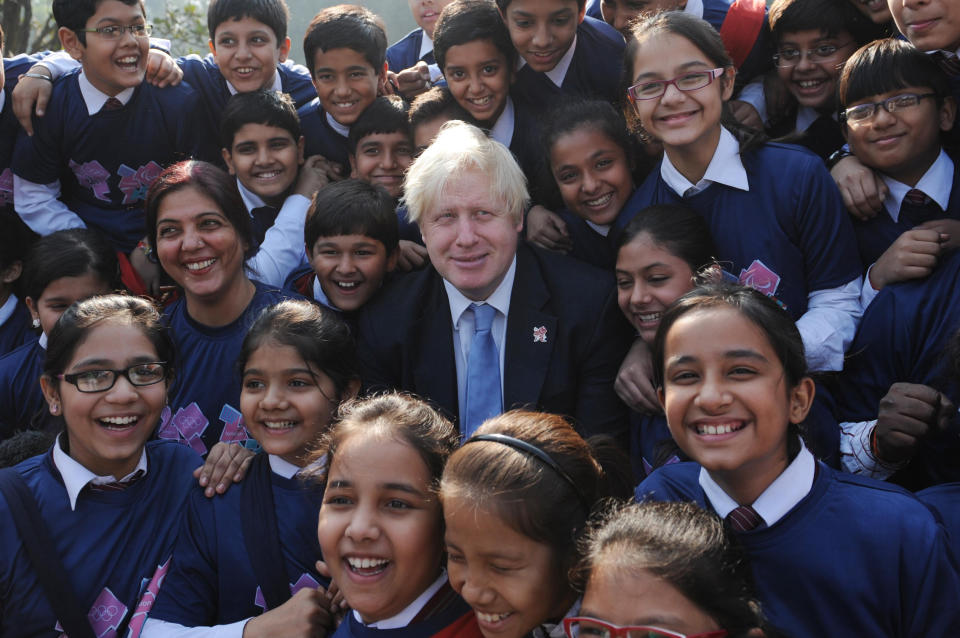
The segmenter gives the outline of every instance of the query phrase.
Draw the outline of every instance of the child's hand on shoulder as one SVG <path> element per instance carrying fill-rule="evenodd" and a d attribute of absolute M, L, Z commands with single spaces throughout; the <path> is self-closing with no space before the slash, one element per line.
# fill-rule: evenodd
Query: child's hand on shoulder
<path fill-rule="evenodd" d="M 942 431 L 956 413 L 956 408 L 948 398 L 936 389 L 925 385 L 908 383 L 895 383 L 880 401 L 878 417 L 874 433 L 875 438 L 874 453 L 882 461 L 888 463 L 903 463 L 913 457 L 921 440 L 933 432 Z"/>
<path fill-rule="evenodd" d="M 869 283 L 876 290 L 880 290 L 887 285 L 907 280 L 924 278 L 930 275 L 936 267 L 938 259 L 943 249 L 943 235 L 935 229 L 916 227 L 901 234 L 872 266 L 869 272 Z"/>
<path fill-rule="evenodd" d="M 830 172 L 840 191 L 844 204 L 847 208 L 849 213 L 857 219 L 865 221 L 872 218 L 882 210 L 884 199 L 888 192 L 887 186 L 876 172 L 862 164 L 854 155 L 839 160 Z"/>
<path fill-rule="evenodd" d="M 426 264 L 429 258 L 425 247 L 415 242 L 408 240 L 400 240 L 398 248 L 399 252 L 397 267 L 401 272 L 407 272 L 421 268 Z"/>
<path fill-rule="evenodd" d="M 176 61 L 166 52 L 156 49 L 150 49 L 147 56 L 146 73 L 145 78 L 151 84 L 161 88 L 178 85 L 182 81 L 183 73 Z"/>
<path fill-rule="evenodd" d="M 916 226 L 913 230 L 920 229 L 931 230 L 938 233 L 941 250 L 941 254 L 945 252 L 960 248 L 960 219 L 942 219 L 932 220 Z"/>
<path fill-rule="evenodd" d="M 568 253 L 572 248 L 572 243 L 565 223 L 560 216 L 541 205 L 534 205 L 527 214 L 526 223 L 526 234 L 527 240 L 536 245 L 549 250 L 564 253 Z"/>
<path fill-rule="evenodd" d="M 282 605 L 250 620 L 244 627 L 242 638 L 249 638 L 282 636 L 293 638 L 322 638 L 332 633 L 334 628 L 333 617 L 330 611 L 330 600 L 323 588 L 312 589 L 306 588 L 300 590 Z"/>
<path fill-rule="evenodd" d="M 12 93 L 13 111 L 17 119 L 24 130 L 29 136 L 33 136 L 32 118 L 34 114 L 42 118 L 51 95 L 53 82 L 50 71 L 44 65 L 36 64 L 20 77 Z M 43 79 L 37 76 L 43 76 L 51 79 Z"/>
<path fill-rule="evenodd" d="M 420 61 L 414 66 L 400 71 L 393 75 L 393 79 L 396 88 L 401 96 L 409 101 L 414 97 L 428 90 L 431 86 L 430 71 L 426 62 Z"/>
<path fill-rule="evenodd" d="M 235 443 L 218 442 L 209 452 L 204 465 L 194 470 L 193 475 L 205 490 L 205 496 L 210 499 L 216 494 L 224 494 L 232 483 L 239 483 L 246 474 L 252 461 L 254 453 L 245 447 Z"/>
<path fill-rule="evenodd" d="M 330 161 L 319 155 L 315 155 L 306 159 L 300 170 L 297 183 L 294 192 L 311 199 L 317 191 L 330 182 L 341 179 L 339 165 Z"/>

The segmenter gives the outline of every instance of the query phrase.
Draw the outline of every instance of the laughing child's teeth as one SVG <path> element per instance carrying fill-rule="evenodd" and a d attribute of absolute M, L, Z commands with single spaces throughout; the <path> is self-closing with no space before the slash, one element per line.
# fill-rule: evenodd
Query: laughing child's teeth
<path fill-rule="evenodd" d="M 383 566 L 390 562 L 386 559 L 348 557 L 347 561 L 350 566 L 355 569 L 369 569 Z"/>
<path fill-rule="evenodd" d="M 639 318 L 641 322 L 649 322 L 659 320 L 661 316 L 661 313 L 657 312 L 658 313 L 638 314 L 638 318 Z"/>
<path fill-rule="evenodd" d="M 335 102 L 334 105 L 338 108 L 343 109 L 347 109 L 352 107 L 357 103 L 355 102 Z"/>
<path fill-rule="evenodd" d="M 123 65 L 132 65 L 137 63 L 139 58 L 135 56 L 128 56 L 118 60 L 119 63 Z"/>
<path fill-rule="evenodd" d="M 335 282 L 338 287 L 344 289 L 352 289 L 358 286 L 360 282 Z"/>
<path fill-rule="evenodd" d="M 803 88 L 811 88 L 819 86 L 825 82 L 822 80 L 810 80 L 806 81 L 801 81 L 797 83 Z"/>
<path fill-rule="evenodd" d="M 486 623 L 495 623 L 500 621 L 510 615 L 509 613 L 492 614 L 476 611 L 476 615 L 479 620 Z"/>
<path fill-rule="evenodd" d="M 280 175 L 280 171 L 271 171 L 269 172 L 265 172 L 257 174 L 257 178 L 262 179 L 271 179 L 276 177 Z"/>
<path fill-rule="evenodd" d="M 254 68 L 250 67 L 241 67 L 243 68 L 238 68 L 237 67 L 236 72 L 240 74 L 249 74 L 254 72 Z"/>
<path fill-rule="evenodd" d="M 714 425 L 698 426 L 697 429 L 698 434 L 705 434 L 710 435 L 725 434 L 733 432 L 739 429 L 739 426 L 731 424 L 726 424 L 722 425 Z"/>
<path fill-rule="evenodd" d="M 610 202 L 614 194 L 613 193 L 609 193 L 605 195 L 593 200 L 586 201 L 585 204 L 592 207 L 600 207 L 604 206 Z"/>
<path fill-rule="evenodd" d="M 493 99 L 492 96 L 486 96 L 481 98 L 472 98 L 468 100 L 473 104 L 479 106 L 484 106 L 490 102 Z"/>
<path fill-rule="evenodd" d="M 204 261 L 186 264 L 186 268 L 189 270 L 197 271 L 208 267 L 214 263 L 217 259 L 212 258 Z"/>
<path fill-rule="evenodd" d="M 104 417 L 98 420 L 107 425 L 122 426 L 126 426 L 137 422 L 138 417 L 134 416 L 129 416 L 125 417 Z"/>
<path fill-rule="evenodd" d="M 265 421 L 264 424 L 268 429 L 289 429 L 295 426 L 295 422 L 291 421 L 269 422 Z"/>

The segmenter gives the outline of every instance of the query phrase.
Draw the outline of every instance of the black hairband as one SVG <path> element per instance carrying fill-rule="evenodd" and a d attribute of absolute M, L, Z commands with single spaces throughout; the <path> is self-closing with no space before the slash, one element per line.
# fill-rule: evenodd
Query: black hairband
<path fill-rule="evenodd" d="M 587 513 L 591 511 L 591 503 L 570 475 L 563 470 L 557 462 L 544 451 L 530 443 L 511 436 L 495 433 L 473 435 L 464 445 L 474 442 L 481 441 L 496 442 L 526 453 L 536 458 L 551 469 L 568 483 L 578 497 Z"/>

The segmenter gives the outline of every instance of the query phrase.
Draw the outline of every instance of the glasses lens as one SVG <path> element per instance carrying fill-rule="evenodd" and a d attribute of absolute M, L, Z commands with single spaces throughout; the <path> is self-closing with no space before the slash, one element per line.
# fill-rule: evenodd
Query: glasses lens
<path fill-rule="evenodd" d="M 639 628 L 628 630 L 627 634 L 628 638 L 675 638 L 675 634 L 667 633 L 654 628 Z"/>
<path fill-rule="evenodd" d="M 609 638 L 610 634 L 609 630 L 601 624 L 587 620 L 581 620 L 571 624 L 571 635 L 575 638 Z"/>
<path fill-rule="evenodd" d="M 149 385 L 160 382 L 164 377 L 164 366 L 160 363 L 149 363 L 133 366 L 128 369 L 128 377 L 133 385 Z"/>
<path fill-rule="evenodd" d="M 711 74 L 706 72 L 696 72 L 687 74 L 677 79 L 676 82 L 677 87 L 685 91 L 690 91 L 705 87 L 710 82 Z"/>
<path fill-rule="evenodd" d="M 664 84 L 661 82 L 648 82 L 635 85 L 631 87 L 633 91 L 633 95 L 635 99 L 649 99 L 657 97 L 664 93 Z"/>
<path fill-rule="evenodd" d="M 917 105 L 919 102 L 919 96 L 912 94 L 905 94 L 907 95 L 896 96 L 886 101 L 885 104 L 889 113 L 899 109 L 908 108 Z"/>
<path fill-rule="evenodd" d="M 874 111 L 874 105 L 869 104 L 850 108 L 846 110 L 846 118 L 848 122 L 857 122 L 864 121 L 870 118 Z"/>
<path fill-rule="evenodd" d="M 801 53 L 797 50 L 791 49 L 785 49 L 778 52 L 778 54 L 774 56 L 775 62 L 782 67 L 786 67 L 795 65 Z"/>
<path fill-rule="evenodd" d="M 821 45 L 810 52 L 810 58 L 816 61 L 823 61 L 832 58 L 837 52 L 837 47 L 832 45 Z"/>
<path fill-rule="evenodd" d="M 76 374 L 76 385 L 79 390 L 85 392 L 93 392 L 102 391 L 112 387 L 115 377 L 115 372 L 108 370 L 92 370 Z"/>

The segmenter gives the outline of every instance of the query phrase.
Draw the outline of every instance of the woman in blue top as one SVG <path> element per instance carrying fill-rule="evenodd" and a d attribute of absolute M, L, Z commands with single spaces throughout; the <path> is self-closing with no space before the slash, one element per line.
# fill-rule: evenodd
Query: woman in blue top
<path fill-rule="evenodd" d="M 261 309 L 290 296 L 277 289 L 288 271 L 268 283 L 252 280 L 246 270 L 267 270 L 275 252 L 270 228 L 255 257 L 251 257 L 250 219 L 237 192 L 233 179 L 220 169 L 206 162 L 185 161 L 165 169 L 152 184 L 146 200 L 148 238 L 165 272 L 182 288 L 182 296 L 164 313 L 184 362 L 177 372 L 178 383 L 158 433 L 160 438 L 182 441 L 203 455 L 219 441 L 254 445 L 242 423 L 239 407 L 240 381 L 233 366 L 245 334 Z"/>
<path fill-rule="evenodd" d="M 741 128 L 730 115 L 726 104 L 734 89 L 735 70 L 719 36 L 708 23 L 681 12 L 665 12 L 637 22 L 625 54 L 629 101 L 644 132 L 664 145 L 663 162 L 636 191 L 615 224 L 621 229 L 639 210 L 652 204 L 684 202 L 705 217 L 718 250 L 717 258 L 735 278 L 777 299 L 798 323 L 812 370 L 839 370 L 859 319 L 860 266 L 853 230 L 839 194 L 820 159 L 801 148 L 763 142 L 756 132 Z"/>
<path fill-rule="evenodd" d="M 81 635 L 73 626 L 89 622 L 90 635 L 112 638 L 123 635 L 137 635 L 167 570 L 185 500 L 194 482 L 190 472 L 202 462 L 194 452 L 168 442 L 150 440 L 164 407 L 175 361 L 174 348 L 154 306 L 139 298 L 114 295 L 94 297 L 70 306 L 50 333 L 41 382 L 50 413 L 61 419 L 65 427 L 50 451 L 22 462 L 4 481 L 24 483 L 39 512 L 40 525 L 21 530 L 11 522 L 16 506 L 5 496 L 0 499 L 0 513 L 7 522 L 0 533 L 0 634 L 26 636 Z M 25 539 L 38 537 L 37 528 L 44 528 L 52 546 L 41 549 L 57 562 L 52 574 L 25 556 Z M 42 581 L 60 581 L 76 600 L 71 606 L 65 598 L 49 599 Z M 68 609 L 58 618 L 57 608 Z"/>

